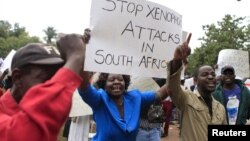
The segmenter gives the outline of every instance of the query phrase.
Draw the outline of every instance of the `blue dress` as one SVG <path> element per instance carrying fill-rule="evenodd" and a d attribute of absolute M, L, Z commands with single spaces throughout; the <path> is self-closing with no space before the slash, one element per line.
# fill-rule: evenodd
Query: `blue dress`
<path fill-rule="evenodd" d="M 93 112 L 93 118 L 96 123 L 96 134 L 91 141 L 135 141 L 139 126 L 140 111 L 144 106 L 148 106 L 154 103 L 155 97 L 155 91 L 140 92 L 139 90 L 133 90 L 125 92 L 124 97 L 124 119 L 121 118 L 118 109 L 113 100 L 109 98 L 108 94 L 102 89 L 97 89 L 90 84 L 87 89 L 83 91 L 78 91 L 83 100 L 92 108 Z"/>

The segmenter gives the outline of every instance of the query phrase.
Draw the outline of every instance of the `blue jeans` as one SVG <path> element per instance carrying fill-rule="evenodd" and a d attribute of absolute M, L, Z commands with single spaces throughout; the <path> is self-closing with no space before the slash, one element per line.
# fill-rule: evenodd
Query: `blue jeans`
<path fill-rule="evenodd" d="M 136 138 L 136 141 L 160 141 L 161 137 L 160 139 L 160 135 L 161 133 L 160 128 L 154 128 L 150 130 L 144 130 L 141 128 L 139 128 L 139 131 Z"/>

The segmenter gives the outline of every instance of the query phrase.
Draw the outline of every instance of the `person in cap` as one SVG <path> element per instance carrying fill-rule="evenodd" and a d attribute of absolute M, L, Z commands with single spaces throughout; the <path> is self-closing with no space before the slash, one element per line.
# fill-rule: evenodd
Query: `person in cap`
<path fill-rule="evenodd" d="M 228 66 L 224 66 L 221 70 L 220 82 L 217 86 L 213 94 L 213 97 L 217 100 L 222 104 L 223 104 L 226 110 L 227 114 L 227 118 L 228 124 L 233 125 L 245 125 L 250 117 L 250 92 L 248 89 L 241 80 L 235 79 L 236 76 L 235 73 L 234 67 L 226 65 Z"/>
<path fill-rule="evenodd" d="M 182 115 L 181 119 L 180 138 L 181 141 L 208 141 L 208 125 L 212 124 L 215 125 L 219 125 L 226 124 L 226 117 L 225 110 L 222 104 L 220 103 L 212 97 L 212 93 L 215 89 L 216 86 L 215 73 L 214 69 L 210 66 L 206 65 L 200 66 L 202 67 L 197 68 L 194 78 L 196 82 L 197 87 L 194 91 L 186 90 L 182 89 L 180 84 L 181 82 L 180 78 L 182 70 L 183 63 L 187 63 L 187 58 L 190 53 L 191 49 L 188 47 L 188 43 L 191 37 L 191 34 L 189 34 L 188 39 L 182 45 L 178 46 L 175 50 L 173 59 L 167 63 L 167 72 L 168 76 L 166 82 L 166 84 L 170 92 L 169 93 L 172 100 L 176 107 L 180 110 Z"/>
<path fill-rule="evenodd" d="M 85 47 L 90 37 L 87 33 L 83 36 L 75 34 L 63 35 L 57 42 L 57 46 L 59 51 L 54 47 L 39 43 L 30 43 L 23 47 L 18 49 L 14 56 L 11 64 L 12 78 L 13 85 L 0 99 L 0 141 L 56 141 L 60 130 L 67 118 L 69 114 L 71 106 L 73 93 L 83 80 L 84 76 L 80 75 L 83 70 L 83 67 L 85 55 Z"/>

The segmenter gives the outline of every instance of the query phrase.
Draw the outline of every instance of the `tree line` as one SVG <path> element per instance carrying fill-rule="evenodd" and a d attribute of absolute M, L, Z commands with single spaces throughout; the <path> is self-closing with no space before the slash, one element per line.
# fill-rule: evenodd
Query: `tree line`
<path fill-rule="evenodd" d="M 16 24 L 12 25 L 7 21 L 0 20 L 0 58 L 5 58 L 12 49 L 16 50 L 21 47 L 27 44 L 27 43 L 36 42 L 44 42 L 39 37 L 35 36 L 30 36 L 26 30 L 26 28 L 19 25 L 19 23 L 14 23 Z M 50 44 L 54 44 L 54 42 L 52 42 L 52 39 L 56 37 L 57 33 L 55 29 L 53 29 L 55 28 L 50 26 L 45 29 L 42 31 L 46 34 L 45 35 L 44 39 L 46 43 Z"/>

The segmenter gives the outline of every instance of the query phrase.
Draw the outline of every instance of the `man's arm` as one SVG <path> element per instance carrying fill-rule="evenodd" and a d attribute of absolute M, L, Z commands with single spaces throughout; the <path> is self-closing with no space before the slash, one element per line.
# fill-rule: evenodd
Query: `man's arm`
<path fill-rule="evenodd" d="M 84 70 L 83 68 L 80 73 L 80 75 L 82 78 L 86 78 L 84 79 L 83 80 L 79 88 L 81 90 L 82 90 L 86 89 L 89 84 L 90 84 L 89 80 L 90 80 L 93 74 L 93 73 L 85 71 Z M 90 34 L 91 30 L 87 28 L 86 30 L 85 28 L 83 39 L 84 37 L 84 40 L 87 44 L 89 41 L 91 36 Z"/>
<path fill-rule="evenodd" d="M 58 41 L 57 42 L 57 46 L 60 52 L 61 56 L 65 61 L 65 65 L 63 67 L 67 68 L 79 75 L 80 75 L 80 73 L 83 68 L 84 61 L 85 57 L 85 51 L 86 45 L 83 39 L 83 36 L 76 34 L 70 34 L 66 35 L 61 35 Z"/>
<path fill-rule="evenodd" d="M 174 58 L 171 60 L 170 65 L 171 65 L 170 74 L 171 75 L 178 71 L 182 65 L 182 63 L 187 64 L 188 62 L 187 63 L 187 58 L 190 54 L 191 53 L 191 49 L 188 46 L 189 43 L 192 35 L 191 32 L 188 36 L 187 40 L 180 46 L 176 48 L 175 52 L 174 53 Z"/>
<path fill-rule="evenodd" d="M 181 82 L 180 77 L 183 63 L 186 64 L 187 64 L 187 58 L 191 51 L 191 50 L 188 46 L 188 44 L 191 38 L 191 34 L 189 34 L 187 40 L 181 45 L 176 48 L 173 59 L 168 63 L 167 72 L 167 77 L 166 84 L 168 91 L 169 94 L 175 105 L 181 110 L 182 108 L 182 106 L 186 99 L 185 97 L 186 97 L 184 92 L 181 87 Z"/>
<path fill-rule="evenodd" d="M 191 51 L 191 50 L 188 46 L 188 45 L 190 41 L 192 33 L 191 35 L 191 32 L 188 36 L 187 41 L 184 42 L 181 46 L 177 47 L 174 53 L 174 57 L 170 62 L 170 71 L 171 72 L 167 73 L 167 78 L 166 82 L 167 84 L 162 86 L 157 93 L 157 100 L 163 100 L 168 96 L 172 94 L 173 94 L 171 88 L 169 86 L 169 77 L 175 73 L 181 68 L 183 63 L 186 64 L 187 64 L 187 58 Z M 180 85 L 180 83 L 175 83 L 176 85 Z M 181 86 L 176 86 L 179 87 Z"/>

